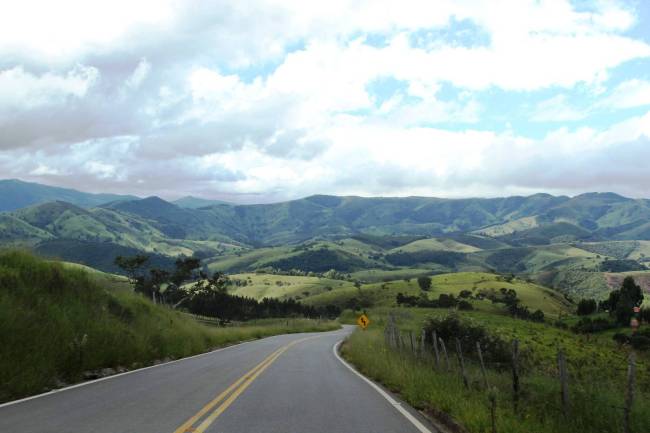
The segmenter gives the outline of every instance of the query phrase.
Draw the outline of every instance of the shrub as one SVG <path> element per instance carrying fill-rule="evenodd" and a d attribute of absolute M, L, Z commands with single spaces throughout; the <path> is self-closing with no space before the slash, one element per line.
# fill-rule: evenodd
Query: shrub
<path fill-rule="evenodd" d="M 592 314 L 596 312 L 597 308 L 597 302 L 593 299 L 582 299 L 578 304 L 577 311 L 577 315 L 583 316 Z"/>
<path fill-rule="evenodd" d="M 603 318 L 599 318 L 593 319 L 585 317 L 583 318 L 577 323 L 572 327 L 572 331 L 580 333 L 590 333 L 599 332 L 615 328 L 616 324 L 608 320 Z"/>
<path fill-rule="evenodd" d="M 419 286 L 421 290 L 426 291 L 430 290 L 431 286 L 431 279 L 430 277 L 422 276 L 423 277 L 418 277 L 417 281 Z"/>
<path fill-rule="evenodd" d="M 613 338 L 613 340 L 620 344 L 629 344 L 630 340 L 630 338 L 628 335 L 621 333 L 615 333 L 612 338 Z"/>
<path fill-rule="evenodd" d="M 529 316 L 530 320 L 536 322 L 544 322 L 545 318 L 544 312 L 539 309 L 538 309 Z"/>
<path fill-rule="evenodd" d="M 649 350 L 650 348 L 650 337 L 645 335 L 637 334 L 630 337 L 630 343 L 633 348 L 639 350 Z"/>
<path fill-rule="evenodd" d="M 448 348 L 453 346 L 456 337 L 460 340 L 464 352 L 469 357 L 476 358 L 476 342 L 480 343 L 485 361 L 502 368 L 509 366 L 511 357 L 510 344 L 497 336 L 488 333 L 484 327 L 468 320 L 462 321 L 457 315 L 453 314 L 443 318 L 432 318 L 427 321 L 425 325 L 425 329 L 430 343 L 432 333 L 435 329 L 438 337 L 444 340 Z"/>

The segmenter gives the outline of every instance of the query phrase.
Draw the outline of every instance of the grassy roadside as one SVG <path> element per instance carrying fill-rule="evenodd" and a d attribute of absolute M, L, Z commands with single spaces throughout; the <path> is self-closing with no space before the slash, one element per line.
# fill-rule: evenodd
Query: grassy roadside
<path fill-rule="evenodd" d="M 43 392 L 58 386 L 83 380 L 86 372 L 110 368 L 117 371 L 145 366 L 160 360 L 181 358 L 238 342 L 284 333 L 323 331 L 337 329 L 339 323 L 300 319 L 267 320 L 252 324 L 222 328 L 203 325 L 184 314 L 162 307 L 156 306 L 142 297 L 123 290 L 107 290 L 91 275 L 85 271 L 42 260 L 23 252 L 9 251 L 0 253 L 0 402 Z"/>
<path fill-rule="evenodd" d="M 580 377 L 574 369 L 583 367 L 572 364 L 570 379 L 570 413 L 568 417 L 562 416 L 559 394 L 559 383 L 554 374 L 545 366 L 535 362 L 523 369 L 521 381 L 522 390 L 517 413 L 513 409 L 511 373 L 507 369 L 499 370 L 488 367 L 488 381 L 496 390 L 496 431 L 500 433 L 571 433 L 622 432 L 625 372 L 615 366 L 607 365 L 614 357 L 593 360 L 589 370 L 591 376 L 596 368 L 612 371 L 603 372 L 602 376 Z M 375 325 L 365 332 L 357 331 L 346 341 L 341 350 L 344 357 L 365 374 L 398 393 L 414 407 L 426 410 L 443 418 L 447 416 L 464 427 L 469 433 L 491 432 L 489 393 L 483 385 L 479 365 L 466 357 L 465 361 L 471 388 L 466 389 L 459 374 L 454 350 L 449 348 L 452 371 L 436 370 L 432 357 L 417 358 L 408 351 L 400 352 L 389 348 L 384 339 L 382 317 L 376 312 L 370 312 Z M 645 381 L 637 385 L 636 402 L 631 416 L 633 433 L 645 431 L 650 423 L 650 406 L 648 402 L 648 385 Z M 403 319 L 405 327 L 415 329 L 422 324 L 422 315 L 418 315 L 418 319 Z M 576 346 L 573 350 L 579 350 L 583 342 L 576 338 Z M 647 364 L 639 363 L 638 370 L 647 370 Z"/>

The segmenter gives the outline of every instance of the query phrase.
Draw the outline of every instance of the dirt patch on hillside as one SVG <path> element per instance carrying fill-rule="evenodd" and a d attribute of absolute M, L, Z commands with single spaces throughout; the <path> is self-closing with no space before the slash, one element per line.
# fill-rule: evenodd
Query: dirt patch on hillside
<path fill-rule="evenodd" d="M 650 273 L 647 272 L 641 273 L 628 272 L 630 273 L 604 273 L 608 285 L 612 290 L 620 288 L 625 277 L 630 276 L 634 278 L 636 282 L 646 293 L 650 293 Z"/>

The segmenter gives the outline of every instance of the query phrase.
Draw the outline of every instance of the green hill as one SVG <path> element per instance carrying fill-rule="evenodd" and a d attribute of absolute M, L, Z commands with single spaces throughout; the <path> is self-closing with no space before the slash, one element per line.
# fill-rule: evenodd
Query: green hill
<path fill-rule="evenodd" d="M 22 252 L 0 251 L 0 340 L 4 348 L 0 357 L 0 402 L 46 391 L 55 387 L 96 376 L 99 370 L 108 369 L 115 371 L 141 367 L 157 361 L 188 356 L 231 343 L 275 334 L 335 329 L 337 324 L 324 322 L 320 324 L 304 319 L 293 320 L 287 325 L 284 320 L 278 321 L 268 320 L 258 325 L 243 324 L 230 327 L 203 326 L 189 315 L 153 304 L 142 296 L 125 289 L 122 281 L 115 277 L 74 265 L 43 260 Z"/>
<path fill-rule="evenodd" d="M 96 194 L 86 193 L 71 189 L 55 187 L 12 179 L 0 180 L 0 212 L 5 211 L 10 211 L 37 204 L 55 201 L 63 201 L 83 207 L 91 207 L 115 201 L 137 199 L 133 196 L 110 194 Z"/>
<path fill-rule="evenodd" d="M 282 298 L 294 297 L 307 304 L 318 306 L 327 305 L 336 305 L 342 308 L 348 308 L 356 302 L 364 308 L 395 307 L 397 294 L 420 296 L 422 292 L 415 278 L 411 278 L 364 284 L 359 289 L 350 281 L 336 280 L 318 277 L 247 273 L 230 276 L 239 283 L 231 288 L 232 293 L 260 299 L 265 297 Z M 575 306 L 557 291 L 537 284 L 496 274 L 479 272 L 460 272 L 432 276 L 432 288 L 424 294 L 430 299 L 437 299 L 440 294 L 451 294 L 457 297 L 464 289 L 474 295 L 482 294 L 487 295 L 500 293 L 501 289 L 514 289 L 523 306 L 533 311 L 539 309 L 551 318 L 574 311 Z M 489 299 L 475 300 L 470 301 L 476 309 L 481 311 L 503 313 L 504 307 L 493 304 Z"/>
<path fill-rule="evenodd" d="M 30 225 L 20 219 L 10 215 L 0 214 L 0 243 L 4 245 L 33 245 L 46 240 L 52 239 L 54 236 L 46 231 Z"/>
<path fill-rule="evenodd" d="M 217 205 L 230 205 L 232 204 L 225 201 L 217 200 L 210 200 L 191 196 L 187 196 L 173 201 L 172 203 L 182 208 L 195 209 Z"/>

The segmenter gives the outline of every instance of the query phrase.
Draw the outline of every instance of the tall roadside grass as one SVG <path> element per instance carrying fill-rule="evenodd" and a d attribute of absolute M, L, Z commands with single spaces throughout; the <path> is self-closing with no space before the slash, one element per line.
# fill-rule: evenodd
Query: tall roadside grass
<path fill-rule="evenodd" d="M 458 364 L 453 348 L 448 348 L 453 371 L 447 372 L 445 368 L 435 369 L 432 356 L 414 356 L 409 350 L 401 352 L 388 347 L 381 329 L 376 328 L 365 332 L 357 331 L 342 346 L 342 355 L 364 374 L 378 381 L 391 390 L 397 392 L 413 406 L 461 425 L 467 431 L 472 433 L 491 432 L 490 393 L 496 398 L 496 433 L 623 433 L 623 410 L 625 391 L 625 375 L 621 373 L 620 382 L 594 380 L 590 381 L 570 382 L 570 408 L 567 417 L 562 414 L 560 399 L 560 386 L 557 378 L 530 370 L 521 376 L 521 392 L 515 413 L 512 396 L 512 376 L 508 370 L 488 370 L 489 390 L 484 387 L 479 366 L 465 359 L 470 385 L 469 390 L 465 387 L 457 369 Z M 635 405 L 632 412 L 632 432 L 646 432 L 650 423 L 650 406 L 647 393 L 637 388 Z"/>
<path fill-rule="evenodd" d="M 123 291 L 107 290 L 98 284 L 96 279 L 83 270 L 63 266 L 59 263 L 46 261 L 20 251 L 0 251 L 0 402 L 43 392 L 57 386 L 82 380 L 85 372 L 109 368 L 116 369 L 129 369 L 151 364 L 159 360 L 180 358 L 238 342 L 284 333 L 325 331 L 339 328 L 338 323 L 316 321 L 304 319 L 274 320 L 225 328 L 203 325 L 187 315 L 153 304 L 139 295 Z"/>

